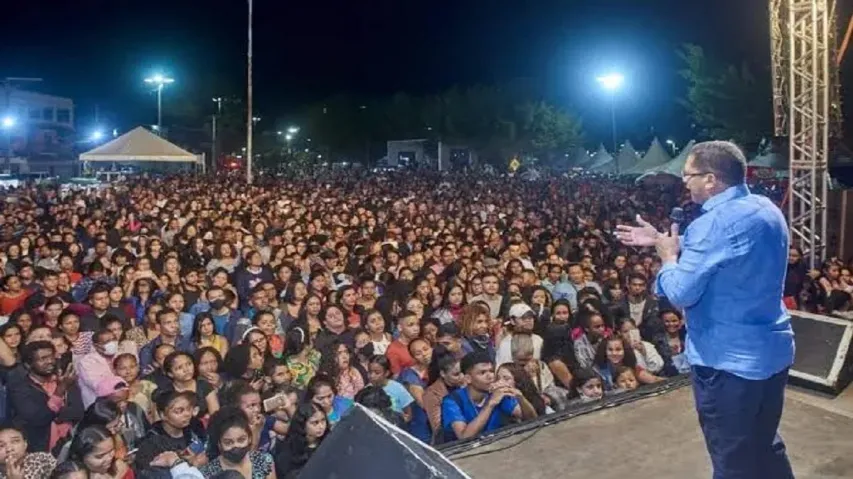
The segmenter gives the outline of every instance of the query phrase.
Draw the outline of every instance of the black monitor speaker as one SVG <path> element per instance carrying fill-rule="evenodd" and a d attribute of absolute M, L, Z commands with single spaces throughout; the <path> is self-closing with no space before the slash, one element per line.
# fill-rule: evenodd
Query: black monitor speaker
<path fill-rule="evenodd" d="M 328 435 L 300 473 L 299 478 L 348 479 L 371 479 L 382 478 L 405 479 L 469 479 L 469 477 L 439 452 L 393 425 L 372 411 L 356 404 Z"/>
<path fill-rule="evenodd" d="M 834 394 L 840 393 L 853 379 L 853 349 L 850 344 L 853 339 L 853 322 L 842 319 L 797 311 L 791 311 L 791 321 L 795 336 L 796 348 L 795 362 L 790 371 L 790 381 L 794 384 Z"/>

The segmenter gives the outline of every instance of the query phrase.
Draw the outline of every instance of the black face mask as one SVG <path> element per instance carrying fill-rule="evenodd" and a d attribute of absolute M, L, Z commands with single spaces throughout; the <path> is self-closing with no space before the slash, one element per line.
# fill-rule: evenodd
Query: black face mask
<path fill-rule="evenodd" d="M 213 310 L 218 310 L 222 308 L 225 304 L 225 303 L 224 299 L 215 299 L 211 301 L 210 300 L 210 305 Z"/>
<path fill-rule="evenodd" d="M 238 447 L 227 450 L 221 452 L 222 457 L 226 459 L 229 463 L 236 464 L 241 463 L 242 461 L 249 452 L 251 448 L 249 445 L 242 447 Z"/>

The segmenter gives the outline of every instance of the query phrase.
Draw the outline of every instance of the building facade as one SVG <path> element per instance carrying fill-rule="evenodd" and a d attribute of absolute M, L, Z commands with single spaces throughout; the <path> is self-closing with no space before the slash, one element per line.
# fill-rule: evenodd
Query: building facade
<path fill-rule="evenodd" d="M 12 173 L 44 173 L 51 176 L 57 175 L 68 176 L 73 175 L 76 168 L 75 154 L 74 101 L 68 98 L 8 88 L 4 93 L 6 104 L 4 115 L 12 120 L 11 124 L 3 128 L 3 137 L 0 149 L 3 155 L 0 170 Z"/>

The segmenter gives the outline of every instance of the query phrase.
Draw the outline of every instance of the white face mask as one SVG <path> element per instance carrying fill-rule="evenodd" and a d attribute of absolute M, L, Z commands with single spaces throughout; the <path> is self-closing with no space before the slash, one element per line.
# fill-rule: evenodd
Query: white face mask
<path fill-rule="evenodd" d="M 105 355 L 110 356 L 114 356 L 117 352 L 118 346 L 118 342 L 116 341 L 111 341 L 103 345 L 104 353 Z"/>

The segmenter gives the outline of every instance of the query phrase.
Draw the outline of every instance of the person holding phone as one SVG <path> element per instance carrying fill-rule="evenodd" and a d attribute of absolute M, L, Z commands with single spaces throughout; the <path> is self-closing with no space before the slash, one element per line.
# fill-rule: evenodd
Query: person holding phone
<path fill-rule="evenodd" d="M 628 317 L 620 320 L 616 325 L 621 337 L 628 341 L 632 348 L 634 349 L 638 365 L 653 374 L 658 374 L 664 367 L 665 362 L 653 344 L 642 339 L 641 334 L 633 318 Z"/>
<path fill-rule="evenodd" d="M 176 453 L 185 461 L 194 466 L 201 466 L 207 463 L 207 457 L 205 453 L 205 444 L 206 436 L 203 429 L 198 421 L 192 421 L 197 409 L 197 399 L 196 394 L 190 391 L 181 392 L 166 388 L 155 391 L 153 399 L 162 420 L 153 425 L 142 439 L 138 442 L 138 449 L 134 456 L 134 464 L 137 471 L 143 471 L 157 467 L 152 465 L 153 458 L 165 452 L 171 451 Z"/>

